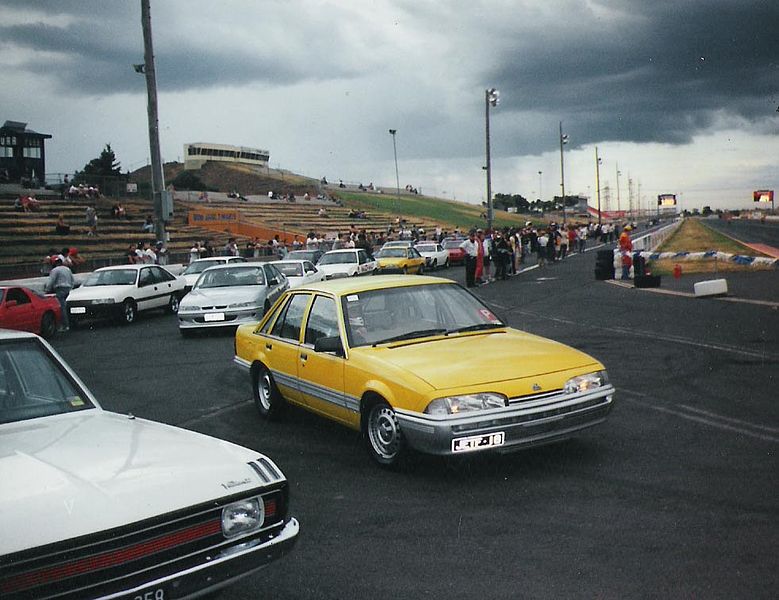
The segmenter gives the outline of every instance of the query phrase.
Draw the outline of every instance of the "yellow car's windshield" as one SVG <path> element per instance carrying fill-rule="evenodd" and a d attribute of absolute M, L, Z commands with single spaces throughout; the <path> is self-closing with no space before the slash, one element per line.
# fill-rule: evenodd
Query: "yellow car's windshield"
<path fill-rule="evenodd" d="M 348 340 L 351 347 L 372 345 L 432 335 L 449 334 L 465 331 L 505 326 L 494 313 L 464 289 L 455 284 L 430 284 L 381 289 L 347 295 L 343 300 Z"/>

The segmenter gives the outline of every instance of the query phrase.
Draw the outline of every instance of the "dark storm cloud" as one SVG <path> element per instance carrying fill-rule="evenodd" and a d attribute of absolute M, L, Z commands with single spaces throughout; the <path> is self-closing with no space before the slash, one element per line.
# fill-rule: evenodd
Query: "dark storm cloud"
<path fill-rule="evenodd" d="M 779 97 L 779 48 L 774 41 L 779 17 L 779 3 L 741 0 L 734 2 L 612 2 L 604 5 L 629 11 L 628 17 L 611 21 L 594 18 L 572 29 L 562 15 L 560 24 L 569 37 L 539 44 L 531 40 L 513 45 L 486 77 L 502 88 L 506 108 L 513 111 L 533 111 L 560 116 L 576 144 L 607 140 L 680 143 L 689 141 L 694 134 L 712 124 L 719 113 L 755 121 L 772 117 Z"/>
<path fill-rule="evenodd" d="M 63 17 L 63 24 L 55 26 L 39 22 L 19 25 L 0 25 L 0 38 L 6 45 L 38 52 L 51 53 L 26 59 L 17 69 L 50 77 L 62 89 L 77 95 L 104 94 L 139 91 L 139 78 L 130 65 L 143 62 L 143 45 L 139 9 L 135 12 L 128 10 L 127 3 L 60 2 L 53 6 L 54 14 Z M 335 54 L 327 64 L 323 55 L 317 55 L 311 44 L 302 52 L 293 41 L 281 46 L 270 43 L 265 50 L 243 47 L 220 34 L 196 36 L 171 43 L 165 36 L 163 27 L 170 26 L 160 17 L 153 20 L 156 66 L 158 73 L 158 87 L 161 91 L 197 89 L 202 90 L 219 86 L 235 86 L 264 81 L 285 84 L 318 79 L 323 72 L 329 77 L 350 77 L 355 74 L 352 69 L 339 65 Z M 27 2 L 24 8 L 49 8 L 46 2 Z M 0 6 L 21 7 L 19 2 L 0 0 Z"/>

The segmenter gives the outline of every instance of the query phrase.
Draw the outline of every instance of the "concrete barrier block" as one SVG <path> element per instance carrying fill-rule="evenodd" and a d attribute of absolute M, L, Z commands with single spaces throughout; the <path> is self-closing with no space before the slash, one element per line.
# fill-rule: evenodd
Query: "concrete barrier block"
<path fill-rule="evenodd" d="M 723 296 L 728 294 L 727 281 L 724 279 L 718 279 L 714 280 L 710 280 L 698 282 L 694 284 L 694 291 L 695 297 Z"/>

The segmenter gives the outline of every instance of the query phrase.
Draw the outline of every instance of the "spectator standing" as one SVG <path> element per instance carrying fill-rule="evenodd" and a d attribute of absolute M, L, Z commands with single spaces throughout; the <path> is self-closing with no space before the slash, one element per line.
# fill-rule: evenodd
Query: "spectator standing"
<path fill-rule="evenodd" d="M 230 237 L 224 249 L 224 254 L 227 256 L 238 256 L 239 252 L 235 238 Z"/>
<path fill-rule="evenodd" d="M 68 266 L 64 265 L 61 257 L 55 258 L 55 265 L 49 274 L 45 287 L 46 291 L 50 293 L 54 293 L 58 300 L 61 308 L 61 327 L 59 331 L 69 331 L 69 321 L 66 303 L 67 298 L 74 285 L 74 280 L 72 272 Z"/>
<path fill-rule="evenodd" d="M 551 240 L 547 230 L 542 230 L 537 237 L 536 243 L 537 253 L 537 264 L 541 267 L 545 266 L 549 253 L 548 247 L 547 247 Z"/>
<path fill-rule="evenodd" d="M 88 236 L 97 236 L 97 228 L 98 218 L 95 206 L 91 205 L 86 208 L 86 214 L 85 218 L 88 229 Z"/>
<path fill-rule="evenodd" d="M 567 229 L 567 234 L 568 248 L 571 253 L 578 251 L 578 237 L 577 228 L 573 225 L 569 225 Z"/>
<path fill-rule="evenodd" d="M 156 244 L 157 264 L 162 265 L 168 265 L 168 251 L 166 246 L 163 241 L 158 241 Z"/>
<path fill-rule="evenodd" d="M 479 240 L 476 237 L 476 230 L 470 230 L 468 239 L 467 239 L 461 243 L 459 247 L 464 251 L 465 256 L 466 287 L 475 287 L 475 276 L 478 251 L 477 247 L 481 245 Z"/>
<path fill-rule="evenodd" d="M 507 269 L 508 265 L 511 260 L 511 248 L 507 240 L 499 231 L 495 235 L 494 246 L 495 278 L 497 280 L 507 280 Z"/>
<path fill-rule="evenodd" d="M 200 242 L 195 241 L 189 252 L 189 260 L 190 264 L 200 258 Z"/>

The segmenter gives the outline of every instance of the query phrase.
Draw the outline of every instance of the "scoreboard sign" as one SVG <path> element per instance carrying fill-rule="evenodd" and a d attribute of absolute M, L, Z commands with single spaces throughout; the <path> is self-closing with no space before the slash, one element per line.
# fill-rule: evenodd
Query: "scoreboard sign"
<path fill-rule="evenodd" d="M 774 190 L 758 190 L 753 192 L 753 201 L 761 203 L 773 203 L 774 197 Z"/>
<path fill-rule="evenodd" d="M 662 194 L 658 196 L 658 207 L 671 207 L 676 206 L 677 202 L 675 194 Z"/>

